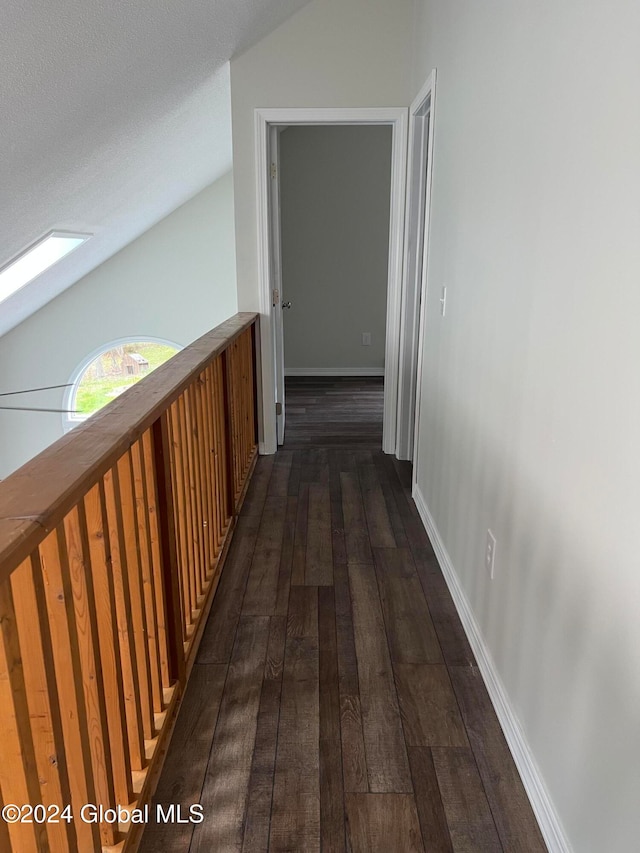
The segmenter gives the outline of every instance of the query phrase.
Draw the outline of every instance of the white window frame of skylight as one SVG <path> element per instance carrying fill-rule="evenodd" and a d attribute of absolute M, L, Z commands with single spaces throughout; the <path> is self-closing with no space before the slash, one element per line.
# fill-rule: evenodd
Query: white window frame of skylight
<path fill-rule="evenodd" d="M 49 232 L 28 247 L 3 266 L 0 270 L 0 304 L 37 278 L 90 239 L 93 235 L 88 233 L 70 232 L 54 230 Z M 57 245 L 57 251 L 54 241 L 63 240 L 74 245 Z M 52 251 L 46 252 L 47 245 Z"/>

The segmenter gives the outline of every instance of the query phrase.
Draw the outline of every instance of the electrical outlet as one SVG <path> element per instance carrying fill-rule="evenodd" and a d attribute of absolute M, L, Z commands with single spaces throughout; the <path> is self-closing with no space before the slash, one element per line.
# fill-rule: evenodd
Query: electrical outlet
<path fill-rule="evenodd" d="M 487 532 L 485 555 L 485 567 L 492 581 L 494 579 L 495 557 L 496 545 L 496 541 L 495 537 L 489 528 Z"/>
<path fill-rule="evenodd" d="M 362 345 L 365 346 L 370 346 L 371 344 L 371 333 L 369 332 L 363 332 L 362 335 Z"/>

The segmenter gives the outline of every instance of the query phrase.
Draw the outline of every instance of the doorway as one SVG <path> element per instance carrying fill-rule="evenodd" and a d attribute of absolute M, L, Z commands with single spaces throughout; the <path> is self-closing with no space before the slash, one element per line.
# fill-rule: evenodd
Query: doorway
<path fill-rule="evenodd" d="M 391 179 L 386 309 L 383 438 L 383 450 L 388 453 L 395 453 L 396 439 L 399 347 L 406 167 L 407 112 L 403 109 L 315 110 L 256 110 L 256 123 L 260 293 L 261 298 L 262 416 L 260 440 L 260 453 L 275 453 L 279 439 L 283 440 L 285 419 L 283 323 L 282 313 L 288 300 L 285 293 L 282 299 L 282 265 L 279 253 L 280 240 L 278 214 L 279 196 L 278 127 L 321 125 L 388 125 L 391 129 Z"/>
<path fill-rule="evenodd" d="M 281 255 L 281 294 L 283 310 L 285 392 L 287 404 L 293 389 L 299 395 L 302 388 L 308 386 L 311 399 L 315 388 L 322 396 L 328 419 L 335 393 L 341 398 L 351 388 L 354 422 L 346 405 L 331 431 L 342 422 L 349 433 L 358 427 L 359 395 L 379 397 L 379 448 L 382 435 L 386 324 L 392 132 L 388 125 L 326 125 L 288 127 L 278 137 L 279 152 L 280 244 L 274 243 L 274 255 Z M 287 446 L 295 428 L 287 407 Z M 278 446 L 283 444 L 284 435 L 280 429 L 280 416 L 278 426 Z"/>

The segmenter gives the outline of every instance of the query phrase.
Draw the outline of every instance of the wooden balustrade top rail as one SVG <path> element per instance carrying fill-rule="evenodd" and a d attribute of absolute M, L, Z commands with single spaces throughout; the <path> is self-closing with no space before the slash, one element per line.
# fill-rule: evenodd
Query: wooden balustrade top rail
<path fill-rule="evenodd" d="M 140 437 L 198 376 L 206 366 L 257 320 L 256 313 L 238 313 L 198 339 L 88 420 L 74 429 L 19 469 L 0 484 L 0 584 L 9 579 L 12 572 L 62 520 L 77 502 Z"/>

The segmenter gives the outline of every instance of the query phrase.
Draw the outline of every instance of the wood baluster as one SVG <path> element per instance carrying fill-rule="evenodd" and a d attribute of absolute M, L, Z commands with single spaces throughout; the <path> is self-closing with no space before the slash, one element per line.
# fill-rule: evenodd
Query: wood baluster
<path fill-rule="evenodd" d="M 222 509 L 220 505 L 220 496 L 222 492 L 220 487 L 215 412 L 215 393 L 214 388 L 213 365 L 209 364 L 205 372 L 205 410 L 209 427 L 209 467 L 211 482 L 211 491 L 213 503 L 213 534 L 214 552 L 217 560 L 222 546 L 222 531 L 224 524 L 222 517 Z"/>
<path fill-rule="evenodd" d="M 11 583 L 24 677 L 36 765 L 40 784 L 40 800 L 43 805 L 60 807 L 71 802 L 71 793 L 65 755 L 64 739 L 58 699 L 50 632 L 46 612 L 45 594 L 39 562 L 31 556 L 11 574 Z M 78 846 L 74 821 L 60 821 L 46 824 L 49 847 L 61 853 L 73 853 Z M 9 849 L 9 845 L 3 846 L 0 832 L 0 850 Z M 0 831 L 5 823 L 0 821 Z"/>
<path fill-rule="evenodd" d="M 205 525 L 206 517 L 205 487 L 202 477 L 201 455 L 202 445 L 202 437 L 198 414 L 197 393 L 197 379 L 189 387 L 186 392 L 187 408 L 190 424 L 192 459 L 196 505 L 196 521 L 198 533 L 199 553 L 200 557 L 198 576 L 202 597 L 205 595 L 208 580 L 209 562 L 209 553 L 208 536 Z M 203 604 L 202 599 L 199 603 L 200 609 Z"/>
<path fill-rule="evenodd" d="M 122 515 L 132 622 L 138 672 L 139 692 L 139 700 L 145 741 L 151 741 L 155 736 L 155 722 L 153 712 L 149 650 L 146 633 L 146 616 L 141 574 L 140 551 L 137 526 L 131 455 L 129 450 L 117 463 L 119 486 L 119 495 Z"/>
<path fill-rule="evenodd" d="M 0 585 L 0 709 L 0 786 L 5 804 L 21 805 L 40 803 L 40 786 L 32 736 L 24 673 L 12 592 L 10 583 L 5 582 Z M 27 853 L 47 850 L 46 827 L 42 825 L 17 822 L 9 824 L 8 829 L 12 850 Z"/>
<path fill-rule="evenodd" d="M 203 482 L 206 514 L 205 519 L 206 524 L 205 531 L 208 548 L 207 577 L 209 581 L 212 574 L 216 559 L 215 522 L 215 504 L 211 463 L 211 439 L 207 409 L 206 390 L 206 375 L 204 371 L 196 383 L 198 417 L 200 426 L 201 464 L 201 478 Z"/>
<path fill-rule="evenodd" d="M 106 501 L 103 485 L 97 484 L 84 497 L 84 514 L 86 522 L 89 551 L 91 558 L 93 593 L 95 604 L 102 676 L 105 692 L 107 721 L 111 746 L 111 761 L 116 803 L 125 806 L 133 800 L 131 767 L 127 737 L 127 721 L 125 707 L 122 665 L 110 547 L 107 534 Z"/>
<path fill-rule="evenodd" d="M 98 633 L 96 619 L 94 592 L 84 508 L 82 504 L 74 508 L 65 518 L 59 534 L 61 546 L 67 555 L 73 603 L 87 719 L 88 732 L 96 797 L 96 803 L 108 807 L 116 806 L 109 737 L 106 717 L 106 707 L 101 669 L 98 660 Z M 108 845 L 116 844 L 115 825 L 104 822 L 100 824 L 101 843 Z"/>
<path fill-rule="evenodd" d="M 249 384 L 248 353 L 247 349 L 248 339 L 247 334 L 243 333 L 241 337 L 241 347 L 242 357 L 241 361 L 242 369 L 242 403 L 241 410 L 242 436 L 242 482 L 244 482 L 250 455 L 248 429 L 248 418 Z"/>
<path fill-rule="evenodd" d="M 113 468 L 104 475 L 105 504 L 107 515 L 117 622 L 120 641 L 121 660 L 131 771 L 140 772 L 146 767 L 146 760 L 142 719 L 139 697 L 140 692 L 138 676 L 138 668 L 132 622 L 126 553 L 124 542 L 123 521 L 119 497 L 120 493 L 117 470 Z"/>
<path fill-rule="evenodd" d="M 182 593 L 182 605 L 183 635 L 185 639 L 194 606 L 192 585 L 190 579 L 190 566 L 193 560 L 193 544 L 188 523 L 188 485 L 184 465 L 185 452 L 183 446 L 179 405 L 177 401 L 172 404 L 168 412 L 167 423 L 171 452 L 168 468 L 171 475 L 172 487 L 171 491 L 174 497 L 175 524 L 176 530 L 176 547 L 178 548 L 179 576 Z"/>
<path fill-rule="evenodd" d="M 184 686 L 186 679 L 186 672 L 184 648 L 185 635 L 182 631 L 182 623 L 178 575 L 179 571 L 176 545 L 174 520 L 175 516 L 174 497 L 170 487 L 172 481 L 170 468 L 172 456 L 169 437 L 169 416 L 167 412 L 152 425 L 152 447 L 157 489 L 157 510 L 160 553 L 167 627 L 169 678 L 173 681 L 177 681 L 180 686 Z"/>
<path fill-rule="evenodd" d="M 213 399 L 212 403 L 215 428 L 216 454 L 216 465 L 218 488 L 218 501 L 220 509 L 220 526 L 219 531 L 221 542 L 224 538 L 229 521 L 227 475 L 228 471 L 227 467 L 226 456 L 224 412 L 223 408 L 224 402 L 222 384 L 222 358 L 217 357 L 211 367 L 213 392 Z"/>
<path fill-rule="evenodd" d="M 227 478 L 228 505 L 230 516 L 234 516 L 236 512 L 236 476 L 234 462 L 237 444 L 234 429 L 233 404 L 233 385 L 232 364 L 229 347 L 222 353 L 223 371 L 222 375 L 223 395 L 223 408 L 225 427 L 225 442 Z"/>
<path fill-rule="evenodd" d="M 250 357 L 251 375 L 252 379 L 251 384 L 251 426 L 252 446 L 254 451 L 257 451 L 258 439 L 258 421 L 257 416 L 259 399 L 258 396 L 258 363 L 259 341 L 259 333 L 257 324 L 255 321 L 251 326 L 250 330 L 251 334 L 251 348 Z"/>
<path fill-rule="evenodd" d="M 151 566 L 152 559 L 150 542 L 149 513 L 146 491 L 146 482 L 144 474 L 141 443 L 138 441 L 131 446 L 131 454 L 136 511 L 140 549 L 140 563 L 150 670 L 152 694 L 152 709 L 155 714 L 160 714 L 163 709 L 162 679 L 161 678 L 157 629 L 156 600 L 154 586 L 154 578 Z"/>
<path fill-rule="evenodd" d="M 147 430 L 143 435 L 142 443 L 143 466 L 145 475 L 148 512 L 152 570 L 154 582 L 154 591 L 156 602 L 157 635 L 162 686 L 165 690 L 169 688 L 171 683 L 168 660 L 168 649 L 166 611 L 162 574 L 162 561 L 160 549 L 160 542 L 158 508 L 158 502 L 151 430 Z M 172 519 L 170 523 L 174 524 Z"/>
<path fill-rule="evenodd" d="M 79 819 L 82 805 L 97 802 L 91 757 L 92 753 L 83 686 L 83 675 L 69 566 L 65 546 L 64 529 L 58 528 L 41 543 L 39 550 L 51 636 L 67 763 L 71 792 L 71 802 L 73 809 L 79 849 L 92 850 L 101 844 L 98 824 L 86 823 Z"/>
<path fill-rule="evenodd" d="M 195 499 L 195 485 L 193 481 L 193 470 L 192 465 L 190 431 L 186 409 L 185 393 L 177 400 L 182 440 L 183 458 L 183 471 L 185 478 L 186 516 L 190 547 L 190 560 L 188 566 L 188 576 L 191 593 L 192 608 L 187 623 L 187 640 L 191 636 L 193 629 L 193 624 L 196 617 L 201 591 L 199 587 L 198 578 L 199 541 L 196 518 Z"/>

